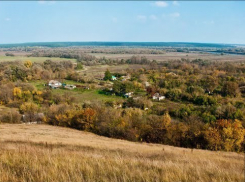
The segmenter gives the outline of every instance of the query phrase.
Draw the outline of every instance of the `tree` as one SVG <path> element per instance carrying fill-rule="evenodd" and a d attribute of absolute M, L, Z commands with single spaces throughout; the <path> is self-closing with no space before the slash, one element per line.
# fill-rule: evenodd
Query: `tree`
<path fill-rule="evenodd" d="M 168 129 L 166 128 L 170 125 L 171 121 L 171 118 L 169 114 L 170 113 L 165 113 L 163 116 L 162 121 L 162 125 L 163 129 Z"/>
<path fill-rule="evenodd" d="M 20 99 L 22 96 L 22 92 L 20 88 L 16 87 L 13 89 L 13 93 L 14 97 Z"/>
<path fill-rule="evenodd" d="M 238 84 L 236 82 L 228 81 L 223 85 L 222 91 L 224 96 L 227 96 L 236 97 L 240 94 L 240 90 Z"/>
<path fill-rule="evenodd" d="M 207 76 L 203 81 L 204 81 L 204 85 L 206 90 L 212 93 L 214 89 L 218 86 L 218 81 L 216 77 L 211 76 Z"/>
<path fill-rule="evenodd" d="M 105 73 L 104 80 L 110 80 L 112 77 L 112 75 L 108 69 L 107 69 Z"/>
<path fill-rule="evenodd" d="M 83 67 L 82 63 L 78 62 L 76 68 L 78 70 L 82 70 L 83 68 Z"/>
<path fill-rule="evenodd" d="M 29 60 L 28 60 L 24 62 L 25 67 L 28 68 L 32 67 L 33 63 Z"/>
<path fill-rule="evenodd" d="M 222 119 L 215 122 L 206 125 L 206 128 L 204 132 L 204 137 L 207 143 L 207 148 L 213 150 L 238 151 L 241 151 L 243 148 L 243 143 L 244 139 L 245 131 L 240 120 L 228 120 Z"/>
<path fill-rule="evenodd" d="M 25 114 L 25 120 L 29 122 L 33 122 L 35 121 L 37 112 L 39 108 L 37 107 L 39 106 L 32 102 L 26 102 L 20 106 L 20 111 Z"/>
<path fill-rule="evenodd" d="M 181 89 L 174 88 L 174 89 L 169 90 L 166 95 L 166 96 L 172 100 L 176 101 L 180 99 L 181 99 L 181 95 L 182 93 Z"/>
<path fill-rule="evenodd" d="M 11 123 L 20 123 L 21 119 L 21 114 L 20 116 L 19 112 L 14 109 L 11 109 L 1 115 L 0 118 L 0 122 Z"/>
<path fill-rule="evenodd" d="M 13 57 L 16 56 L 12 53 L 5 53 L 5 56 L 9 56 Z"/>

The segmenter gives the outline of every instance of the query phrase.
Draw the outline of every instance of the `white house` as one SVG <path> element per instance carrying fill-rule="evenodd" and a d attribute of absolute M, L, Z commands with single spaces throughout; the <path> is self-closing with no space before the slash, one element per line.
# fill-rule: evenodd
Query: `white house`
<path fill-rule="evenodd" d="M 60 87 L 63 85 L 58 81 L 54 80 L 50 80 L 48 85 L 52 88 L 55 89 Z"/>
<path fill-rule="evenodd" d="M 124 76 L 121 77 L 123 82 L 124 81 L 131 79 L 130 78 L 132 77 L 129 75 Z"/>
<path fill-rule="evenodd" d="M 147 82 L 144 82 L 145 87 L 149 87 L 150 85 L 150 83 L 146 81 Z"/>
<path fill-rule="evenodd" d="M 133 93 L 134 92 L 127 92 L 129 93 L 125 93 L 124 95 L 127 99 L 128 98 L 132 97 Z"/>
<path fill-rule="evenodd" d="M 111 79 L 113 81 L 117 80 L 118 79 L 114 76 L 112 76 Z"/>
<path fill-rule="evenodd" d="M 161 96 L 159 93 L 155 93 L 152 98 L 154 100 L 158 100 L 159 101 L 165 99 L 165 96 Z"/>

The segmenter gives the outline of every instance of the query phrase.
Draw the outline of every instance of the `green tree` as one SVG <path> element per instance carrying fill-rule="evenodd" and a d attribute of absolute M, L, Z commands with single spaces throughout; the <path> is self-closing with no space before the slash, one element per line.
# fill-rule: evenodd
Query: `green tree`
<path fill-rule="evenodd" d="M 108 69 L 107 69 L 105 73 L 104 80 L 110 80 L 112 76 L 112 75 Z"/>

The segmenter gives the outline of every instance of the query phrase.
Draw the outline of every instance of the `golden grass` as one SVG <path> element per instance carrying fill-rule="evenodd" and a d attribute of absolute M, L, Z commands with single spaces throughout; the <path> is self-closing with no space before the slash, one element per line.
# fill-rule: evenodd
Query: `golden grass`
<path fill-rule="evenodd" d="M 201 150 L 194 150 L 155 144 L 137 143 L 122 140 L 112 139 L 85 132 L 59 127 L 44 125 L 21 125 L 2 124 L 0 127 L 0 181 L 4 182 L 9 181 L 13 182 L 18 181 L 43 181 L 47 182 L 68 181 L 116 181 L 160 181 L 221 181 L 244 181 L 244 158 L 243 154 L 224 152 L 216 152 Z"/>

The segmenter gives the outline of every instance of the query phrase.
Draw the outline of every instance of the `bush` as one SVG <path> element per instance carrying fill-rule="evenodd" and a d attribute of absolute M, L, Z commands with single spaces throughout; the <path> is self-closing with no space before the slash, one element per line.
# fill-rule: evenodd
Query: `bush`
<path fill-rule="evenodd" d="M 21 121 L 21 114 L 17 111 L 14 109 L 12 109 L 6 113 L 2 114 L 0 117 L 0 121 L 4 123 L 20 123 Z"/>

